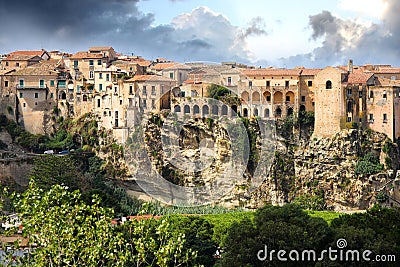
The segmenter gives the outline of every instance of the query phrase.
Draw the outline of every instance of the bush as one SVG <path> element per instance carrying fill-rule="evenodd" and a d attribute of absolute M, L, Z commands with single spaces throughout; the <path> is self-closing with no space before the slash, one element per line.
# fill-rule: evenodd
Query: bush
<path fill-rule="evenodd" d="M 358 161 L 355 167 L 355 173 L 358 175 L 370 175 L 375 174 L 380 172 L 384 169 L 384 165 L 380 164 L 378 159 L 372 152 L 368 152 L 363 158 Z"/>

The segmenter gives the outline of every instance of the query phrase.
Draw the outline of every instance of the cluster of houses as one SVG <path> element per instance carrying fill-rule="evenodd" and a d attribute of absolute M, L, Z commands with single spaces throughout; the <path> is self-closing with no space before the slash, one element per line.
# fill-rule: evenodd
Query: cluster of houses
<path fill-rule="evenodd" d="M 152 61 L 136 56 L 127 56 L 116 53 L 112 47 L 92 47 L 87 51 L 72 54 L 56 51 L 16 51 L 1 57 L 0 68 L 0 111 L 24 126 L 30 132 L 43 134 L 51 132 L 51 121 L 54 114 L 59 112 L 65 116 L 78 117 L 86 113 L 91 112 L 97 115 L 101 126 L 112 130 L 116 139 L 123 143 L 128 135 L 130 126 L 134 125 L 139 114 L 151 112 L 155 113 L 167 110 L 183 115 L 192 116 L 206 116 L 210 115 L 229 116 L 237 113 L 244 117 L 258 117 L 262 119 L 272 119 L 283 118 L 301 111 L 310 111 L 315 113 L 315 127 L 314 136 L 319 137 L 327 137 L 345 128 L 367 128 L 387 134 L 393 141 L 400 137 L 400 69 L 389 65 L 373 65 L 355 66 L 350 59 L 346 66 L 328 67 L 321 69 L 314 69 L 299 67 L 292 69 L 268 68 L 257 68 L 231 62 L 216 64 L 194 63 L 179 63 L 160 58 Z M 213 105 L 206 99 L 208 89 L 213 83 L 230 89 L 233 95 L 237 95 L 241 102 L 230 106 L 224 105 Z"/>

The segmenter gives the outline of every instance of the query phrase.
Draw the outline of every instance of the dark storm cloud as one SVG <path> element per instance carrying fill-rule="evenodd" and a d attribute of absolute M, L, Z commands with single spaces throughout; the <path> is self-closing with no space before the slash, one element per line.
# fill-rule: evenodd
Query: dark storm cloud
<path fill-rule="evenodd" d="M 380 23 L 375 23 L 369 26 L 362 25 L 354 20 L 344 19 L 339 18 L 326 11 L 309 17 L 309 24 L 312 30 L 312 34 L 311 38 L 315 40 L 321 40 L 322 44 L 311 52 L 306 54 L 302 54 L 282 59 L 281 63 L 293 66 L 298 65 L 323 67 L 328 65 L 345 64 L 348 59 L 353 59 L 356 64 L 366 64 L 368 63 L 400 65 L 400 1 L 394 0 L 386 0 L 387 8 Z"/>
<path fill-rule="evenodd" d="M 34 1 L 24 1 L 20 0 L 10 1 L 0 0 L 0 24 L 4 28 L 0 32 L 0 53 L 21 49 L 35 49 L 44 48 L 49 50 L 54 49 L 72 52 L 87 50 L 89 46 L 104 45 L 112 45 L 118 52 L 139 54 L 150 58 L 165 57 L 177 60 L 204 60 L 215 61 L 230 60 L 247 61 L 250 53 L 246 48 L 246 41 L 242 34 L 251 35 L 264 34 L 262 27 L 263 21 L 259 18 L 252 20 L 247 30 L 233 26 L 227 18 L 208 9 L 201 7 L 175 18 L 170 24 L 154 26 L 154 15 L 144 13 L 138 9 L 138 0 L 81 0 L 59 1 L 54 0 Z"/>

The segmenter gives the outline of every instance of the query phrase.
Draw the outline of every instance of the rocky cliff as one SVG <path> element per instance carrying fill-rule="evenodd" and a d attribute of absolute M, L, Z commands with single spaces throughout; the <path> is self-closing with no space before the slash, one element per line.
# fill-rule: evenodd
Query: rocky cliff
<path fill-rule="evenodd" d="M 255 121 L 247 121 L 246 128 L 250 143 L 248 164 L 243 173 L 237 173 L 241 177 L 236 177 L 235 184 L 220 200 L 220 204 L 227 206 L 240 206 L 255 208 L 267 203 L 280 205 L 289 202 L 296 202 L 308 208 L 343 210 L 356 210 L 369 208 L 377 201 L 376 196 L 386 184 L 392 185 L 385 192 L 392 197 L 398 195 L 399 186 L 395 181 L 399 158 L 397 146 L 383 134 L 353 129 L 344 130 L 329 138 L 316 139 L 311 137 L 310 130 L 292 126 L 278 125 L 276 135 L 272 166 L 261 171 L 262 183 L 254 189 L 253 186 L 258 166 L 269 159 L 261 152 L 262 142 L 260 124 Z M 175 184 L 190 187 L 203 186 L 211 183 L 228 168 L 239 168 L 232 163 L 232 150 L 233 144 L 230 136 L 221 124 L 216 121 L 208 119 L 189 119 L 176 131 L 166 133 L 162 130 L 164 118 L 158 116 L 157 123 L 150 120 L 145 130 L 146 150 L 152 165 L 164 178 Z M 196 162 L 205 167 L 195 171 L 183 168 L 183 162 Z M 163 139 L 167 133 L 168 138 L 177 141 L 172 144 L 173 149 L 165 147 Z M 367 162 L 366 157 L 375 158 L 377 162 Z M 179 164 L 179 157 L 183 157 L 183 161 Z"/>

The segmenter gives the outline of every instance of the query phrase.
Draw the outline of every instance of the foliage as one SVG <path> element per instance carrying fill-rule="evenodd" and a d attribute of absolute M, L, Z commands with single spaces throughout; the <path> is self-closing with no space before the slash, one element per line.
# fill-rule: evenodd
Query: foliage
<path fill-rule="evenodd" d="M 225 96 L 230 94 L 230 90 L 222 86 L 215 84 L 211 84 L 207 89 L 207 97 L 212 98 L 219 100 L 220 100 L 221 97 Z"/>
<path fill-rule="evenodd" d="M 0 150 L 3 150 L 7 148 L 9 146 L 1 140 L 0 141 Z"/>
<path fill-rule="evenodd" d="M 226 247 L 222 259 L 218 262 L 218 266 L 276 266 L 280 263 L 275 259 L 271 262 L 262 262 L 257 259 L 257 252 L 264 249 L 265 244 L 270 249 L 278 250 L 283 249 L 287 251 L 294 249 L 300 251 L 312 248 L 318 251 L 322 250 L 326 244 L 332 240 L 332 234 L 327 224 L 323 219 L 311 217 L 297 206 L 292 204 L 288 204 L 282 207 L 268 206 L 257 210 L 253 221 L 246 219 L 239 223 L 234 223 L 230 229 L 225 241 Z M 297 262 L 296 264 L 286 266 L 299 266 Z"/>
<path fill-rule="evenodd" d="M 358 161 L 355 166 L 355 173 L 357 174 L 366 175 L 370 175 L 378 173 L 384 169 L 383 165 L 379 163 L 379 159 L 375 156 L 373 152 L 368 152 L 365 156 Z"/>
<path fill-rule="evenodd" d="M 323 194 L 319 194 L 313 195 L 304 194 L 302 195 L 296 196 L 292 203 L 296 204 L 303 208 L 303 209 L 316 210 L 324 210 L 325 208 L 325 201 L 324 196 Z"/>
<path fill-rule="evenodd" d="M 387 201 L 389 199 L 388 195 L 384 192 L 380 191 L 382 192 L 380 192 L 376 195 L 376 199 L 379 203 L 383 203 Z"/>
<path fill-rule="evenodd" d="M 90 206 L 81 201 L 81 196 L 78 191 L 70 192 L 67 187 L 58 185 L 52 186 L 48 192 L 37 187 L 34 182 L 31 182 L 27 191 L 15 199 L 18 213 L 24 226 L 23 235 L 29 238 L 29 245 L 36 244 L 37 246 L 31 253 L 30 257 L 22 258 L 28 266 L 126 266 L 125 264 L 131 256 L 130 251 L 126 249 L 126 243 L 122 234 L 112 228 L 109 224 L 113 217 L 113 210 L 99 206 L 99 199 L 95 198 Z"/>

